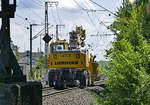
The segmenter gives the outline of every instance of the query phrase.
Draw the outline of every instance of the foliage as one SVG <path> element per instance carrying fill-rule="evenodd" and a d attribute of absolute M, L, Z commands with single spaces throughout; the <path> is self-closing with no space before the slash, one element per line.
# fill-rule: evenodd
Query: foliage
<path fill-rule="evenodd" d="M 0 86 L 3 86 L 4 84 L 5 83 L 1 83 L 0 81 Z"/>
<path fill-rule="evenodd" d="M 37 63 L 37 68 L 39 69 L 43 69 L 44 68 L 45 58 L 44 54 L 45 53 L 41 52 L 41 57 L 39 61 Z"/>
<path fill-rule="evenodd" d="M 19 54 L 19 47 L 17 45 L 16 52 L 16 58 L 19 62 L 20 59 Z"/>
<path fill-rule="evenodd" d="M 43 75 L 46 71 L 44 67 L 45 59 L 45 57 L 42 51 L 41 56 L 41 57 L 39 61 L 37 62 L 36 69 L 33 69 L 32 72 L 32 77 L 29 79 L 37 81 L 42 80 L 43 80 Z"/>
<path fill-rule="evenodd" d="M 33 69 L 32 72 L 32 78 L 31 76 L 30 80 L 37 81 L 42 81 L 44 77 L 43 76 L 46 71 L 45 69 Z"/>
<path fill-rule="evenodd" d="M 147 27 L 150 27 L 146 14 L 146 7 L 147 1 L 143 0 L 143 2 L 139 0 L 135 1 L 136 2 L 132 4 L 127 0 L 126 1 L 123 8 L 122 6 L 117 13 L 119 17 L 118 16 L 116 20 L 111 26 L 111 30 L 115 33 L 117 37 L 115 42 L 112 43 L 114 47 L 107 51 L 107 56 L 110 60 L 108 63 L 107 71 L 104 73 L 107 78 L 106 84 L 106 88 L 107 92 L 105 94 L 101 93 L 99 97 L 97 97 L 95 101 L 99 104 L 102 105 L 150 105 L 150 54 L 150 47 L 149 42 L 150 36 L 147 36 L 150 32 Z"/>
<path fill-rule="evenodd" d="M 150 58 L 148 54 L 150 53 L 150 46 L 145 42 L 144 42 L 139 46 L 137 47 L 138 51 L 136 53 L 134 50 L 134 46 L 131 45 L 127 40 L 123 39 L 120 41 L 121 46 L 124 47 L 124 51 L 119 51 L 113 52 L 113 59 L 110 63 L 109 61 L 109 71 L 105 71 L 105 73 L 107 77 L 107 93 L 104 95 L 100 94 L 104 97 L 99 97 L 97 100 L 97 102 L 102 104 L 103 105 L 149 105 L 150 103 L 150 99 L 149 101 L 150 95 L 150 87 L 149 85 L 150 81 L 150 77 L 147 71 L 149 69 L 149 65 L 144 62 L 150 62 Z M 144 57 L 143 55 L 144 53 Z"/>

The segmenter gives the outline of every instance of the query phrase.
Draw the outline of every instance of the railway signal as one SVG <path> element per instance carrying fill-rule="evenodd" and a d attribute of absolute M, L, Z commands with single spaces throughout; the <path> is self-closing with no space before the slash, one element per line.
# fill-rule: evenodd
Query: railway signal
<path fill-rule="evenodd" d="M 45 43 L 49 43 L 52 39 L 52 37 L 51 37 L 47 34 L 46 34 L 43 39 L 45 42 Z"/>

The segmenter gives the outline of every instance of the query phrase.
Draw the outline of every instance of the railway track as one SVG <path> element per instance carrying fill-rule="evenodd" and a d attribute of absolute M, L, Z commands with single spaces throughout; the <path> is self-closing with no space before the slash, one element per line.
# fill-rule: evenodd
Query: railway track
<path fill-rule="evenodd" d="M 46 94 L 42 96 L 43 98 L 53 96 L 60 94 L 63 94 L 68 93 L 74 90 L 79 89 L 78 87 L 73 87 L 75 88 L 70 88 L 62 90 L 61 90 L 51 93 Z"/>
<path fill-rule="evenodd" d="M 100 85 L 105 84 L 105 80 L 102 80 L 94 82 L 94 85 Z"/>
<path fill-rule="evenodd" d="M 46 93 L 46 94 L 43 94 L 42 97 L 44 99 L 48 97 L 52 97 L 52 96 L 55 96 L 60 94 L 65 94 L 65 93 L 68 93 L 74 90 L 79 89 L 79 87 L 73 87 L 73 88 L 64 89 L 64 90 L 56 90 L 54 88 L 44 88 L 42 89 L 43 93 Z M 103 84 L 104 83 L 104 81 L 98 81 L 95 83 L 96 86 L 97 84 Z M 53 92 L 50 93 L 48 91 L 52 90 Z M 85 90 L 87 87 L 84 88 Z M 47 92 L 47 93 L 46 92 Z"/>
<path fill-rule="evenodd" d="M 42 92 L 48 91 L 53 89 L 55 88 L 51 88 L 47 87 L 46 88 L 42 88 Z"/>

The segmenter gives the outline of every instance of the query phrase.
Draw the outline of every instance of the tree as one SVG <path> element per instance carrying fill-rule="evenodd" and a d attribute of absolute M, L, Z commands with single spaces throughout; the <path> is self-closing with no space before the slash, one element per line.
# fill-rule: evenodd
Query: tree
<path fill-rule="evenodd" d="M 106 85 L 106 89 L 107 91 L 105 94 L 101 93 L 99 97 L 96 98 L 96 102 L 102 105 L 150 105 L 150 53 L 149 36 L 146 34 L 150 32 L 145 27 L 149 26 L 150 27 L 146 14 L 146 5 L 148 1 L 144 0 L 142 1 L 138 0 L 133 3 L 133 4 L 128 1 L 130 0 L 126 0 L 125 4 L 124 2 L 124 7 L 121 7 L 117 13 L 119 17 L 118 16 L 116 20 L 111 26 L 111 30 L 115 33 L 117 37 L 115 42 L 112 43 L 113 46 L 114 47 L 107 51 L 107 57 L 111 60 L 108 64 L 108 69 L 105 73 L 107 77 Z"/>
<path fill-rule="evenodd" d="M 39 61 L 37 63 L 36 67 L 40 69 L 43 69 L 45 61 L 45 57 L 43 52 L 41 52 L 41 56 Z"/>
<path fill-rule="evenodd" d="M 44 66 L 45 61 L 45 57 L 43 52 L 41 52 L 41 56 L 39 61 L 37 62 L 36 69 L 32 70 L 32 75 L 33 73 L 32 79 L 35 80 L 42 80 L 43 79 L 43 75 L 45 71 Z"/>

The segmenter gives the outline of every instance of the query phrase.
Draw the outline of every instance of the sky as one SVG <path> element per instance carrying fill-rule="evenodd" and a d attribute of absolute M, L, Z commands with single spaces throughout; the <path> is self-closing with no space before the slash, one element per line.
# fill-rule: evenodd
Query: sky
<path fill-rule="evenodd" d="M 69 34 L 68 33 L 75 29 L 76 25 L 79 26 L 83 25 L 82 26 L 86 31 L 86 35 L 87 35 L 85 43 L 86 43 L 86 48 L 89 49 L 90 53 L 94 55 L 97 55 L 97 59 L 102 60 L 106 60 L 104 56 L 105 54 L 105 50 L 111 48 L 111 43 L 114 39 L 114 35 L 108 36 L 105 35 L 107 34 L 111 34 L 113 33 L 109 30 L 108 30 L 106 26 L 109 26 L 115 19 L 114 15 L 109 15 L 110 13 L 99 7 L 88 0 L 56 0 L 60 3 L 57 4 L 49 5 L 49 26 L 52 26 L 49 30 L 50 35 L 52 35 L 52 33 L 55 38 L 55 29 L 56 24 L 64 24 L 65 26 L 59 28 L 59 35 L 60 39 L 64 39 L 68 40 L 69 36 Z M 18 0 L 17 2 L 17 6 L 16 15 L 14 19 L 11 19 L 11 38 L 14 44 L 19 46 L 19 51 L 23 52 L 24 51 L 29 50 L 30 40 L 29 41 L 30 37 L 29 29 L 26 28 L 31 24 L 37 24 L 44 25 L 44 18 L 45 20 L 44 11 L 44 1 L 46 0 Z M 106 8 L 112 12 L 115 13 L 120 6 L 121 6 L 122 0 L 92 0 L 95 2 Z M 33 50 L 34 52 L 39 50 L 40 46 L 40 37 L 39 37 L 33 40 Z M 33 29 L 33 36 L 37 34 L 38 32 L 44 28 L 44 26 L 34 26 Z M 42 41 L 42 49 L 44 52 L 44 41 Z M 96 10 L 95 12 L 89 10 Z M 54 41 L 56 39 L 54 38 L 53 38 Z M 51 1 L 53 0 L 48 0 Z M 99 33 L 98 35 L 96 34 Z"/>

